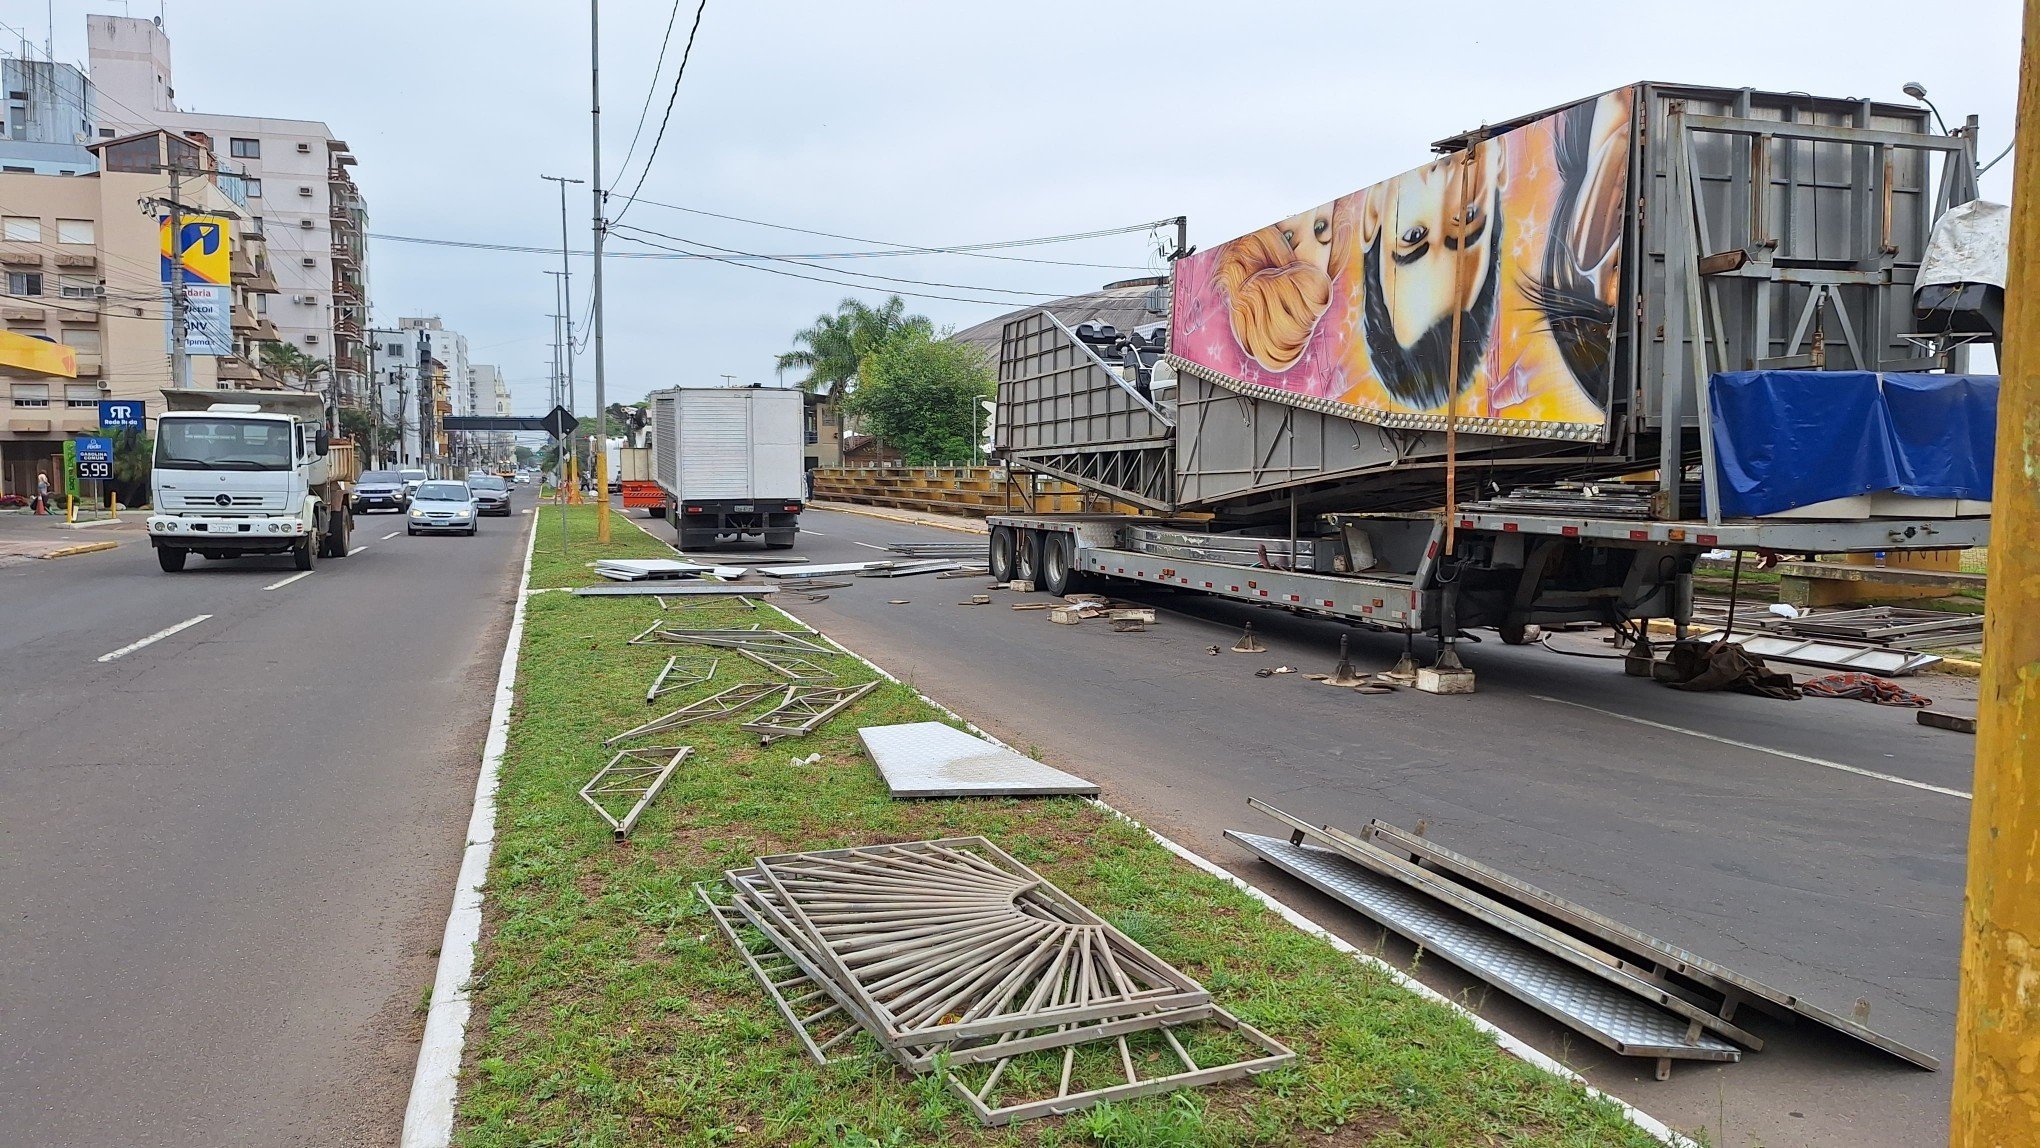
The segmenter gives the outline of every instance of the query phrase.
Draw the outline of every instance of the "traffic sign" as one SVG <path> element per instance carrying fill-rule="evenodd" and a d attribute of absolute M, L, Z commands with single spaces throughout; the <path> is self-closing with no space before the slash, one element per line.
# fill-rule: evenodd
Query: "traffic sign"
<path fill-rule="evenodd" d="M 557 406 L 544 417 L 544 429 L 555 438 L 565 437 L 573 432 L 579 425 L 579 420 L 563 406 Z"/>
<path fill-rule="evenodd" d="M 100 400 L 99 405 L 99 420 L 101 428 L 124 429 L 142 429 L 145 421 L 145 403 L 138 400 Z"/>

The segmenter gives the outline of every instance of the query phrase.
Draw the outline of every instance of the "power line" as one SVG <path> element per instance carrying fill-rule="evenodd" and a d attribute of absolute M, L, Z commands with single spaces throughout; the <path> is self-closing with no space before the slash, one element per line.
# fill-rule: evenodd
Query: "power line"
<path fill-rule="evenodd" d="M 654 163 L 665 133 L 704 13 L 707 0 L 700 0 L 682 57 L 676 72 L 665 110 L 659 128 L 630 197 L 626 197 L 622 207 L 613 222 L 619 222 L 628 211 L 636 194 L 640 191 Z"/>
<path fill-rule="evenodd" d="M 753 259 L 785 263 L 814 270 L 823 270 L 843 275 L 882 280 L 886 282 L 1027 296 L 1050 299 L 1063 297 L 1058 293 L 1030 291 L 975 285 L 922 280 L 851 271 L 837 272 L 792 258 L 763 255 L 720 246 L 635 226 L 622 226 L 622 230 L 648 235 L 678 243 L 726 253 L 733 258 Z"/>
<path fill-rule="evenodd" d="M 701 257 L 732 266 L 863 291 L 879 291 L 885 289 L 863 284 L 802 274 L 756 263 L 709 255 Z M 1009 308 L 1014 306 L 1013 301 L 980 299 L 902 290 L 896 290 L 889 293 L 912 297 L 972 303 Z M 666 250 L 678 250 L 659 243 L 626 235 L 619 235 L 624 240 Z"/>
<path fill-rule="evenodd" d="M 990 250 L 1078 241 L 1149 230 L 1173 221 L 1164 220 L 1080 233 L 994 242 L 937 246 L 918 246 L 774 223 L 645 199 L 641 200 L 649 206 L 768 228 L 861 243 L 881 244 L 893 250 L 886 254 L 960 254 L 986 258 L 1119 270 L 1146 270 L 1135 266 L 1049 260 L 1017 256 L 989 254 Z"/>
<path fill-rule="evenodd" d="M 617 170 L 619 181 L 628 169 L 631 159 L 635 152 L 663 71 L 663 62 L 669 47 L 681 0 L 673 0 L 655 67 L 631 142 L 622 161 Z"/>

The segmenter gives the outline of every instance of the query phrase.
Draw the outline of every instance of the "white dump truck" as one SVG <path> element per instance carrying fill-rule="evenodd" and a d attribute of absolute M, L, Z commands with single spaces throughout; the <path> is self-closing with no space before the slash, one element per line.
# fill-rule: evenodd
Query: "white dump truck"
<path fill-rule="evenodd" d="M 298 570 L 311 570 L 317 557 L 345 558 L 350 545 L 351 523 L 347 485 L 355 472 L 351 445 L 330 441 L 322 397 L 303 393 L 244 393 L 167 389 L 166 413 L 157 420 L 151 489 L 154 511 L 146 521 L 150 540 L 164 572 L 180 572 L 192 552 L 210 559 L 290 553 Z"/>

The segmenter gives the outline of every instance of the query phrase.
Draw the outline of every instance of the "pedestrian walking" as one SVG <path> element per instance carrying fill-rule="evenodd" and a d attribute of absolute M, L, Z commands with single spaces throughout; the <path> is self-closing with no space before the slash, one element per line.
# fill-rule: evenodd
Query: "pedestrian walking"
<path fill-rule="evenodd" d="M 36 480 L 36 492 L 33 509 L 33 513 L 40 515 L 49 515 L 50 480 L 46 472 L 38 472 Z"/>

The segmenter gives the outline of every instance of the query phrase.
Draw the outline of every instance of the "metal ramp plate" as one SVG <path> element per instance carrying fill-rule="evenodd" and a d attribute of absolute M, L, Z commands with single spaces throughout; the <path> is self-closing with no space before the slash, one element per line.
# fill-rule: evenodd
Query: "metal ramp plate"
<path fill-rule="evenodd" d="M 931 798 L 983 796 L 1097 795 L 1101 789 L 1097 785 L 936 721 L 860 728 L 858 734 L 885 779 L 894 798 Z"/>
<path fill-rule="evenodd" d="M 1547 954 L 1522 941 L 1452 911 L 1329 850 L 1291 844 L 1282 839 L 1229 830 L 1225 836 L 1292 875 L 1618 1053 L 1631 1056 L 1729 1061 L 1740 1060 L 1739 1047 L 1707 1031 L 1691 1034 L 1692 1024 Z"/>
<path fill-rule="evenodd" d="M 1725 639 L 1741 645 L 1748 653 L 1770 660 L 1839 670 L 1867 672 L 1889 677 L 1908 675 L 1944 660 L 1940 656 L 1916 651 L 1829 638 L 1794 637 L 1758 632 L 1737 631 L 1725 634 L 1718 630 L 1701 636 L 1710 641 Z"/>

